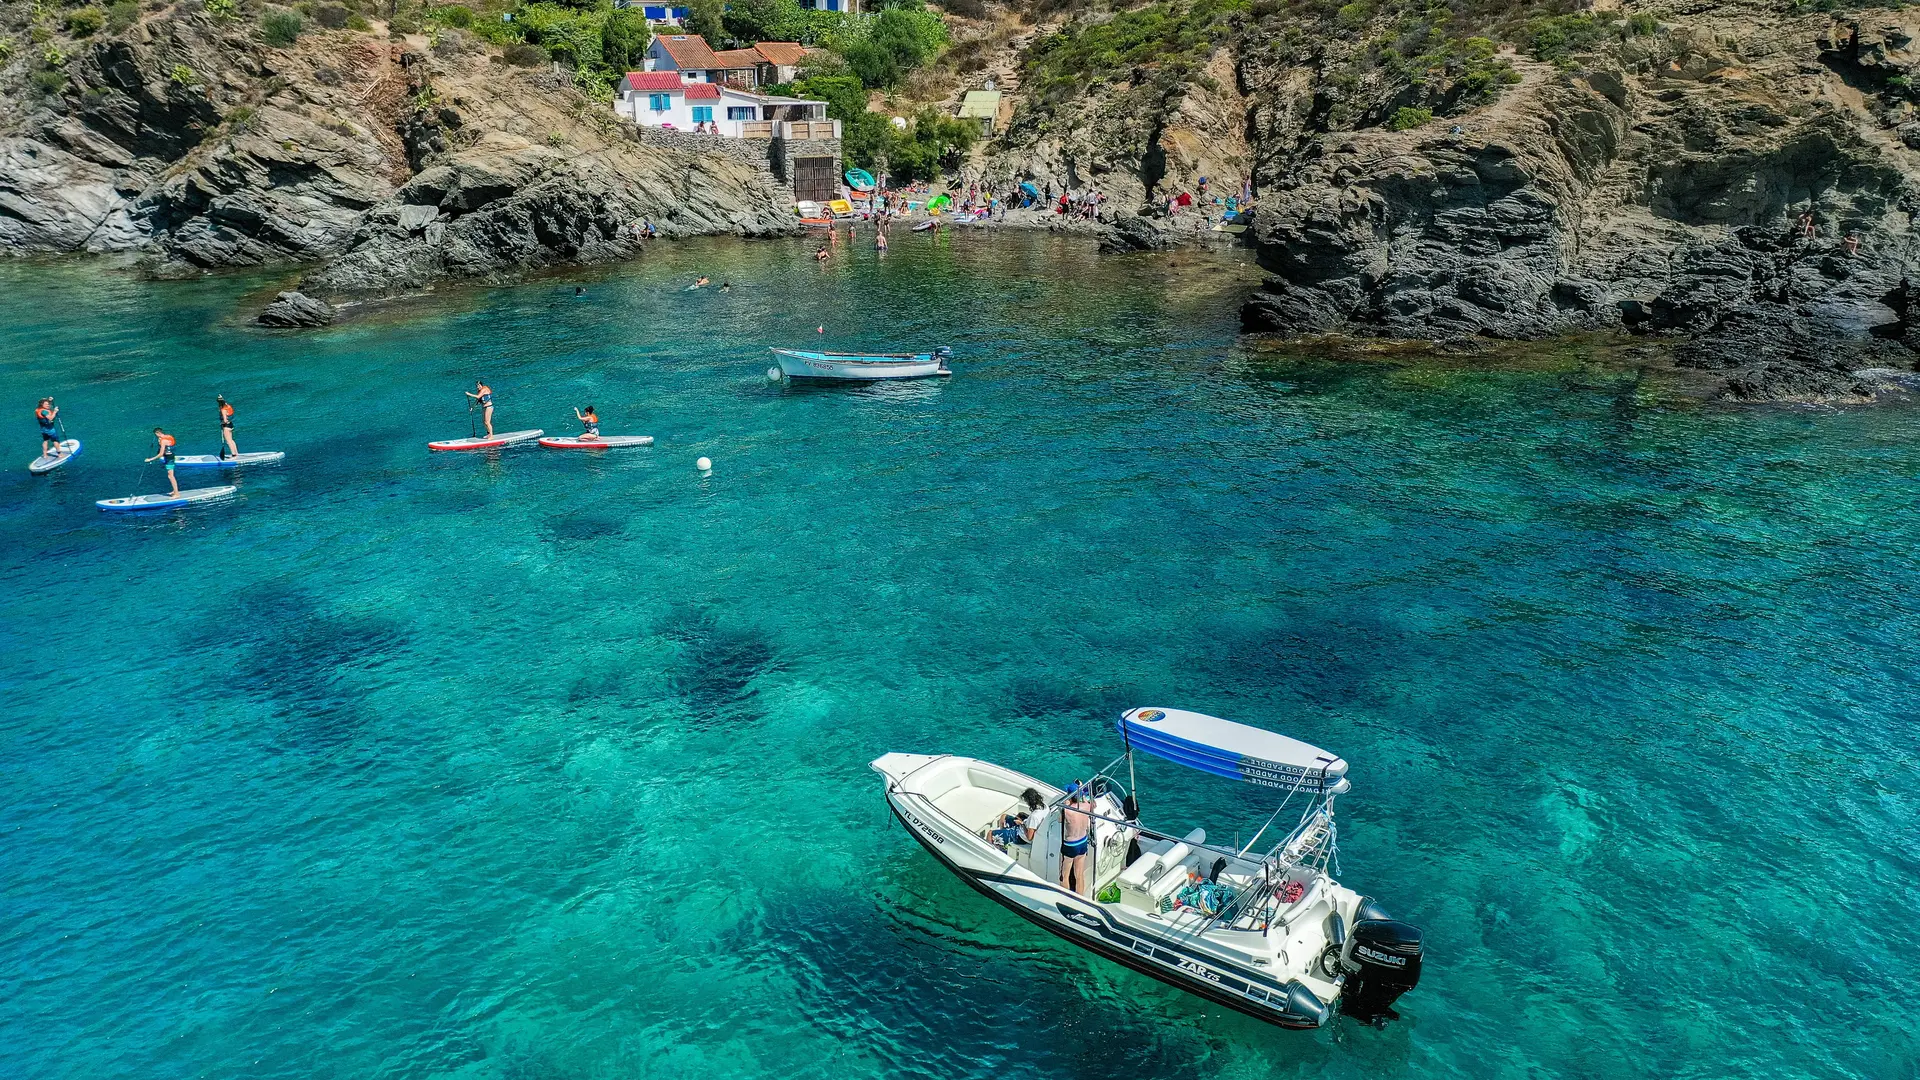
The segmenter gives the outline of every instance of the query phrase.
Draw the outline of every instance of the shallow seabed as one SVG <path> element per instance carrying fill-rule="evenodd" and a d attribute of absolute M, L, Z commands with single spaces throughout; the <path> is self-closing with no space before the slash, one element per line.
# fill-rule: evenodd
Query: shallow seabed
<path fill-rule="evenodd" d="M 88 264 L 0 264 L 0 397 L 15 418 L 0 502 L 5 578 L 0 595 L 0 1075 L 11 1077 L 1091 1077 L 1913 1077 L 1920 1051 L 1909 1013 L 1920 987 L 1907 942 L 1920 915 L 1914 678 L 1920 658 L 1916 412 L 1667 408 L 1620 371 L 1511 371 L 1279 361 L 1235 345 L 1246 263 L 1199 255 L 1098 258 L 1081 241 L 959 233 L 813 264 L 801 242 L 663 244 L 640 262 L 585 277 L 443 296 L 318 334 L 266 334 L 234 315 L 256 278 L 150 284 Z M 1115 712 L 1142 703 L 1194 707 L 1292 733 L 1349 758 L 1340 876 L 1428 931 L 1427 976 L 1391 1028 L 1285 1033 L 1069 948 L 967 890 L 890 823 L 868 760 L 889 750 L 971 753 L 1066 781 L 1116 757 Z M 214 393 L 236 403 L 241 449 L 285 449 L 286 466 L 243 473 L 231 503 L 132 519 L 98 514 L 92 500 L 163 487 L 144 432 L 165 424 L 191 453 L 215 449 Z M 957 376 L 946 382 L 811 390 L 768 383 L 768 344 L 955 347 Z M 608 433 L 656 435 L 651 450 L 429 455 L 426 440 L 467 434 L 464 391 L 481 374 L 499 393 L 498 428 L 570 429 L 572 404 L 595 403 Z M 1265 793 L 1143 762 L 1148 821 L 1248 836 L 1272 806 Z M 30 478 L 33 398 L 55 392 L 85 454 L 51 477 Z M 685 290 L 697 272 L 736 289 Z"/>

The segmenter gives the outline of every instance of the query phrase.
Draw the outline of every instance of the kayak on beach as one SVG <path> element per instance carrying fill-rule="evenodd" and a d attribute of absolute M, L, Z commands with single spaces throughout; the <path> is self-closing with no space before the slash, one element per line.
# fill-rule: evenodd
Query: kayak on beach
<path fill-rule="evenodd" d="M 81 451 L 81 441 L 76 439 L 66 439 L 58 444 L 58 452 L 54 454 L 44 454 L 34 459 L 29 465 L 29 472 L 35 474 L 44 474 L 65 464 Z"/>
<path fill-rule="evenodd" d="M 593 438 L 559 437 L 541 438 L 538 443 L 541 447 L 564 449 L 583 449 L 587 450 L 651 446 L 655 439 L 651 436 L 601 436 Z"/>
<path fill-rule="evenodd" d="M 539 438 L 544 433 L 543 429 L 530 429 L 521 431 L 503 433 L 489 437 L 473 437 L 428 443 L 429 450 L 440 451 L 468 451 L 498 448 Z"/>
<path fill-rule="evenodd" d="M 177 494 L 161 493 L 100 500 L 95 503 L 102 511 L 124 511 L 162 509 L 181 506 L 223 498 L 236 492 L 238 487 L 231 485 L 182 490 Z"/>
<path fill-rule="evenodd" d="M 222 457 L 215 455 L 183 455 L 175 457 L 175 465 L 180 468 L 197 467 L 238 467 L 247 465 L 276 463 L 284 460 L 285 452 L 252 452 Z"/>

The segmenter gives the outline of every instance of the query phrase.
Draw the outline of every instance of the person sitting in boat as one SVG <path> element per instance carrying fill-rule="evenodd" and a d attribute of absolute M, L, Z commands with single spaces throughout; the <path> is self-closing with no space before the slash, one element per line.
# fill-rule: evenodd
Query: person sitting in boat
<path fill-rule="evenodd" d="M 1062 812 L 1061 887 L 1080 895 L 1091 895 L 1088 868 L 1089 833 L 1091 823 L 1090 812 L 1093 806 L 1085 785 L 1076 779 L 1068 789 L 1067 800 Z"/>
<path fill-rule="evenodd" d="M 599 435 L 597 414 L 592 404 L 586 404 L 584 412 L 576 407 L 575 411 L 577 419 L 582 423 L 584 429 L 580 439 L 585 440 L 597 439 Z"/>
<path fill-rule="evenodd" d="M 1021 794 L 1028 811 L 1001 816 L 992 832 L 994 841 L 1003 848 L 1014 844 L 1029 845 L 1034 841 L 1038 829 L 1045 819 L 1043 808 L 1044 800 L 1036 789 L 1028 788 Z"/>
<path fill-rule="evenodd" d="M 1235 898 L 1234 890 L 1229 886 L 1218 883 L 1216 867 L 1216 880 L 1203 879 L 1196 869 L 1188 869 L 1187 882 L 1173 895 L 1173 907 L 1178 908 L 1189 908 L 1209 917 L 1217 915 L 1231 904 Z"/>

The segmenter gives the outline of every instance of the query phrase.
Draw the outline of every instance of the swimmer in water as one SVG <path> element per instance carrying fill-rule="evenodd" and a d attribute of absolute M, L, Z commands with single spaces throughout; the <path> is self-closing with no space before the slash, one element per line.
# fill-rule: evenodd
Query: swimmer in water
<path fill-rule="evenodd" d="M 698 288 L 703 287 L 709 284 L 710 280 L 707 276 L 699 276 L 693 286 L 693 288 Z"/>

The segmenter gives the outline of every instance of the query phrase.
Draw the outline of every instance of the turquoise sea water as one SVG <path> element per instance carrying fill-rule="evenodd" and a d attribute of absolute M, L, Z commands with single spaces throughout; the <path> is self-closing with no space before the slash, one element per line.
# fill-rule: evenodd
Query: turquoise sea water
<path fill-rule="evenodd" d="M 16 420 L 1 476 L 0 1075 L 11 1077 L 1292 1077 L 1914 1077 L 1920 1048 L 1909 1012 L 1920 991 L 1909 947 L 1920 911 L 1916 713 L 1920 424 L 1912 410 L 1735 412 L 1658 404 L 1617 371 L 1483 372 L 1277 360 L 1237 346 L 1234 315 L 1247 267 L 1200 256 L 1099 259 L 1073 242 L 958 235 L 814 266 L 798 244 L 684 243 L 592 277 L 453 295 L 321 334 L 265 334 L 236 321 L 249 279 L 151 285 L 88 264 L 0 264 L 0 397 Z M 1349 758 L 1340 876 L 1428 932 L 1427 976 L 1389 1029 L 1276 1030 L 1077 952 L 973 894 L 890 824 L 867 761 L 887 750 L 970 753 L 1065 781 L 1117 756 L 1113 714 L 1146 703 L 1197 708 L 1289 732 Z M 98 514 L 92 500 L 163 487 L 144 433 L 158 423 L 211 453 L 216 391 L 235 401 L 241 449 L 285 449 L 287 466 L 244 473 L 232 503 L 133 519 Z M 959 374 L 948 382 L 818 391 L 768 383 L 766 344 L 821 340 L 834 347 L 952 343 Z M 463 391 L 480 374 L 498 391 L 497 427 L 571 430 L 571 405 L 597 404 L 607 433 L 655 434 L 656 447 L 595 457 L 522 448 L 491 456 L 428 454 L 426 440 L 467 434 Z M 1261 792 L 1143 762 L 1147 820 L 1250 834 L 1271 807 Z M 85 454 L 52 477 L 28 477 L 34 398 L 55 392 Z M 686 291 L 699 271 L 738 289 Z"/>

